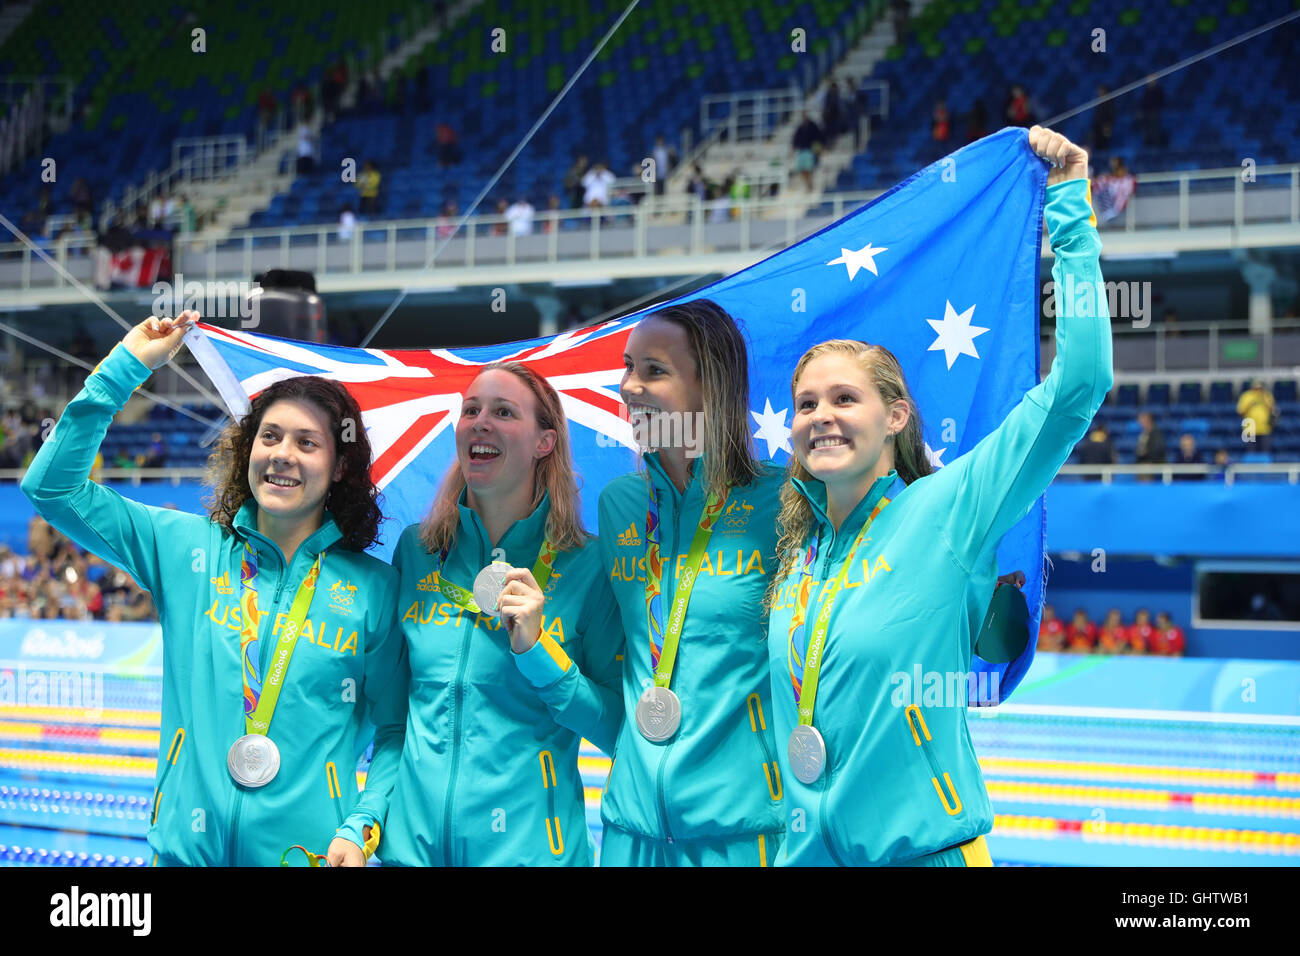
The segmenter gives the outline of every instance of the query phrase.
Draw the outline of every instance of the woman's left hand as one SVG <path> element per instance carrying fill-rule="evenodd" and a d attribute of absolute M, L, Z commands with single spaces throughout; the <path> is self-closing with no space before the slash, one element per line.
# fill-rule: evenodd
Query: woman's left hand
<path fill-rule="evenodd" d="M 503 622 L 509 631 L 512 651 L 518 655 L 531 649 L 540 636 L 543 610 L 545 597 L 529 569 L 514 568 L 507 574 L 505 586 L 497 603 Z"/>
<path fill-rule="evenodd" d="M 352 841 L 342 837 L 336 837 L 331 843 L 327 852 L 327 859 L 330 867 L 363 867 L 367 866 L 364 851 Z"/>
<path fill-rule="evenodd" d="M 1036 155 L 1052 164 L 1047 181 L 1048 186 L 1068 180 L 1088 177 L 1088 154 L 1083 148 L 1074 144 L 1062 135 L 1044 127 L 1035 125 L 1030 128 L 1028 134 L 1028 144 Z"/>
<path fill-rule="evenodd" d="M 1023 571 L 1018 570 L 1007 574 L 998 576 L 996 587 L 1003 585 L 1014 585 L 1017 589 L 1022 589 L 1026 581 L 1026 577 Z"/>

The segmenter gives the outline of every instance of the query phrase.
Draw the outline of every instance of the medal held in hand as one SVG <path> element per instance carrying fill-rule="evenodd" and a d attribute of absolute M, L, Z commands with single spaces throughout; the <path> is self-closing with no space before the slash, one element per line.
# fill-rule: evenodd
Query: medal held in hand
<path fill-rule="evenodd" d="M 473 598 L 483 614 L 493 617 L 500 617 L 500 612 L 497 603 L 504 588 L 507 576 L 513 569 L 508 562 L 494 561 L 478 573 L 473 584 Z"/>

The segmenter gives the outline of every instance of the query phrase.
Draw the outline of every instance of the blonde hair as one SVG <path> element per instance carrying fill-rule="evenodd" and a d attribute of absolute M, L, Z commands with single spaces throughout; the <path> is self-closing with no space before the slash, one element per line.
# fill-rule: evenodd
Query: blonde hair
<path fill-rule="evenodd" d="M 802 374 L 812 360 L 828 354 L 843 355 L 855 360 L 881 398 L 887 410 L 900 400 L 907 403 L 909 414 L 908 422 L 897 435 L 886 437 L 894 446 L 894 466 L 905 485 L 930 474 L 932 469 L 925 451 L 921 418 L 896 357 L 885 347 L 856 340 L 839 339 L 823 342 L 810 348 L 797 363 L 791 381 L 792 402 Z M 773 603 L 778 585 L 789 573 L 800 555 L 812 528 L 813 516 L 811 505 L 793 483 L 795 479 L 806 481 L 813 477 L 796 455 L 792 455 L 781 491 L 781 508 L 777 519 L 779 568 L 770 581 L 766 601 L 768 608 Z"/>
<path fill-rule="evenodd" d="M 558 551 L 578 549 L 590 539 L 581 522 L 579 496 L 566 419 L 558 394 L 548 381 L 523 363 L 507 361 L 486 364 L 478 375 L 494 370 L 506 371 L 520 379 L 534 395 L 536 407 L 536 421 L 539 428 L 554 430 L 556 435 L 555 445 L 549 454 L 535 462 L 533 508 L 539 504 L 544 493 L 549 494 L 550 504 L 545 536 Z M 442 480 L 430 510 L 420 526 L 420 540 L 430 554 L 454 547 L 459 526 L 459 499 L 467 484 L 459 461 L 455 459 Z"/>
<path fill-rule="evenodd" d="M 702 482 L 705 492 L 723 496 L 730 487 L 749 485 L 760 473 L 748 424 L 749 408 L 748 354 L 744 338 L 734 318 L 718 304 L 709 299 L 697 299 L 656 310 L 648 316 L 676 323 L 685 330 L 702 388 L 705 466 Z"/>

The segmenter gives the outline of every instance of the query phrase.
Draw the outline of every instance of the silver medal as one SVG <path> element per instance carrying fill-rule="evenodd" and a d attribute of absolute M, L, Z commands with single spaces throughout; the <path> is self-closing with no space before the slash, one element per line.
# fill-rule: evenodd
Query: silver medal
<path fill-rule="evenodd" d="M 804 784 L 811 784 L 818 780 L 824 769 L 826 761 L 826 748 L 822 736 L 814 726 L 801 724 L 796 726 L 791 732 L 788 743 L 788 757 L 791 768 L 796 778 Z"/>
<path fill-rule="evenodd" d="M 227 761 L 228 771 L 235 782 L 246 788 L 255 789 L 266 785 L 274 779 L 280 768 L 281 760 L 277 745 L 268 737 L 260 734 L 248 734 L 236 740 L 229 750 Z"/>
<path fill-rule="evenodd" d="M 479 572 L 473 585 L 473 596 L 482 613 L 497 618 L 500 613 L 496 605 L 505 586 L 506 577 L 513 568 L 506 562 L 495 561 Z"/>
<path fill-rule="evenodd" d="M 654 742 L 661 742 L 671 738 L 676 732 L 681 722 L 681 706 L 679 698 L 671 689 L 665 687 L 651 686 L 644 691 L 637 703 L 635 714 L 636 723 L 642 735 L 647 739 Z"/>

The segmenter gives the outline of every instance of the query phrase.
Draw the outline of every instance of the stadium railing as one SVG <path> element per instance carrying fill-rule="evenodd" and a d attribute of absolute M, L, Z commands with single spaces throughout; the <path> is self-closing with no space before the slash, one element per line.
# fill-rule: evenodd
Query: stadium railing
<path fill-rule="evenodd" d="M 441 250 L 429 273 L 445 266 L 463 269 L 563 262 L 580 263 L 634 259 L 677 249 L 692 257 L 711 252 L 771 252 L 821 228 L 883 193 L 879 191 L 831 193 L 814 203 L 800 194 L 705 201 L 684 194 L 648 198 L 640 204 L 606 206 L 599 209 L 541 210 L 535 214 L 533 235 L 514 236 L 502 215 L 470 216 L 450 240 L 445 232 L 459 220 L 436 217 L 358 223 L 350 239 L 339 240 L 337 223 L 239 230 L 220 243 L 191 235 L 174 239 L 174 270 L 196 279 L 231 279 L 272 267 L 311 270 L 320 279 L 425 268 L 436 248 Z M 1300 225 L 1300 163 L 1257 168 L 1255 183 L 1243 183 L 1241 168 L 1139 175 L 1139 186 L 1176 187 L 1171 195 L 1134 196 L 1123 229 L 1103 228 L 1103 234 L 1165 228 L 1186 230 L 1197 226 Z M 0 288 L 25 291 L 67 287 L 68 281 L 22 243 L 0 244 Z M 43 240 L 50 256 L 82 282 L 93 279 L 93 237 Z M 1205 184 L 1217 184 L 1217 190 L 1201 190 Z"/>

